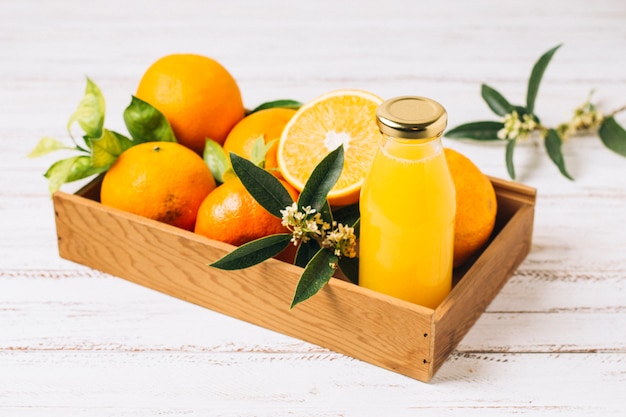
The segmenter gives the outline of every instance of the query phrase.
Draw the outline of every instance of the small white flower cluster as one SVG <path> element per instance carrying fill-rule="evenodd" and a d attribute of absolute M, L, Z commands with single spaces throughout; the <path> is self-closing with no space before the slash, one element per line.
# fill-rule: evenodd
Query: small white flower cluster
<path fill-rule="evenodd" d="M 300 212 L 296 202 L 280 211 L 282 216 L 282 225 L 286 227 L 292 234 L 291 241 L 296 245 L 300 242 L 304 243 L 312 239 L 317 240 L 322 248 L 333 249 L 335 256 L 345 256 L 351 258 L 356 257 L 356 236 L 353 228 L 334 221 L 332 225 L 324 221 L 319 213 L 314 209 L 309 206 L 303 207 Z"/>
<path fill-rule="evenodd" d="M 539 126 L 531 115 L 525 114 L 520 118 L 518 113 L 515 111 L 505 115 L 503 119 L 504 127 L 498 131 L 497 135 L 499 139 L 507 140 L 524 139 L 529 137 L 531 132 L 532 132 Z"/>
<path fill-rule="evenodd" d="M 300 242 L 307 242 L 313 237 L 322 237 L 323 231 L 325 224 L 329 228 L 331 227 L 321 219 L 321 213 L 316 213 L 316 210 L 311 208 L 310 206 L 304 207 L 299 211 L 296 201 L 291 206 L 287 206 L 284 210 L 280 210 L 282 217 L 282 225 L 288 228 L 293 234 L 291 241 L 296 245 Z"/>
<path fill-rule="evenodd" d="M 345 256 L 349 258 L 353 258 L 357 256 L 356 249 L 356 237 L 354 233 L 354 228 L 333 222 L 335 228 L 327 233 L 322 243 L 322 247 L 333 249 L 336 256 Z"/>
<path fill-rule="evenodd" d="M 571 120 L 558 126 L 557 130 L 563 139 L 570 137 L 578 132 L 598 128 L 601 124 L 604 118 L 603 114 L 592 104 L 588 101 L 574 110 L 574 114 Z"/>

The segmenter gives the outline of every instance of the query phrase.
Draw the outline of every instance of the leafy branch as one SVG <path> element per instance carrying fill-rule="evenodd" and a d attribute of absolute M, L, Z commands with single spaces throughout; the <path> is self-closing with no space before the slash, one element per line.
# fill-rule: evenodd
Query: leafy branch
<path fill-rule="evenodd" d="M 626 157 L 626 130 L 619 125 L 614 117 L 618 113 L 626 110 L 626 105 L 604 116 L 591 101 L 591 94 L 585 102 L 575 110 L 571 119 L 553 128 L 544 126 L 535 112 L 535 104 L 542 79 L 548 65 L 561 45 L 557 45 L 543 54 L 535 64 L 532 69 L 528 84 L 525 106 L 511 104 L 503 95 L 493 88 L 485 84 L 481 85 L 481 96 L 493 112 L 501 117 L 501 121 L 475 121 L 456 126 L 445 133 L 446 137 L 457 139 L 468 139 L 480 141 L 502 141 L 506 142 L 505 153 L 505 160 L 508 173 L 511 178 L 516 179 L 513 154 L 517 142 L 528 138 L 537 131 L 543 140 L 547 155 L 557 167 L 562 175 L 571 180 L 574 180 L 567 170 L 562 151 L 563 142 L 568 138 L 582 132 L 596 131 L 604 145 L 611 150 Z"/>
<path fill-rule="evenodd" d="M 166 141 L 175 142 L 176 139 L 169 123 L 162 113 L 148 103 L 133 96 L 123 115 L 126 126 L 130 134 L 130 138 L 117 132 L 104 128 L 105 112 L 105 101 L 101 91 L 95 83 L 88 78 L 84 95 L 75 112 L 70 117 L 66 128 L 74 146 L 69 146 L 59 140 L 49 137 L 42 138 L 28 157 L 39 157 L 55 151 L 63 150 L 72 151 L 79 154 L 55 162 L 48 169 L 44 175 L 48 180 L 50 193 L 57 191 L 63 184 L 89 177 L 107 171 L 121 153 L 132 146 L 145 142 L 154 141 Z M 83 129 L 82 144 L 78 142 L 72 134 L 72 128 L 76 122 Z"/>
<path fill-rule="evenodd" d="M 218 181 L 223 182 L 228 175 L 237 175 L 253 197 L 273 215 L 282 219 L 282 224 L 291 232 L 268 236 L 241 246 L 211 265 L 226 270 L 248 268 L 278 254 L 290 244 L 298 245 L 295 263 L 304 268 L 293 298 L 291 308 L 311 297 L 322 289 L 338 268 L 353 282 L 358 282 L 358 261 L 355 248 L 358 235 L 358 223 L 359 213 L 357 205 L 340 208 L 334 216 L 325 198 L 340 176 L 344 164 L 343 147 L 338 148 L 321 161 L 312 174 L 296 202 L 276 177 L 264 169 L 264 156 L 273 143 L 266 143 L 261 135 L 254 142 L 251 161 L 231 153 L 229 162 L 221 145 L 207 137 L 204 159 Z M 32 158 L 63 150 L 78 153 L 73 156 L 57 161 L 50 166 L 44 175 L 48 179 L 50 192 L 54 193 L 64 184 L 105 172 L 125 150 L 140 143 L 156 141 L 177 142 L 172 128 L 163 114 L 150 104 L 134 96 L 122 115 L 130 137 L 105 128 L 105 100 L 99 87 L 88 77 L 84 95 L 68 122 L 67 131 L 73 144 L 69 145 L 52 137 L 43 137 L 28 156 Z M 263 103 L 246 114 L 274 107 L 298 108 L 303 104 L 294 100 L 281 99 Z M 76 123 L 84 132 L 78 141 L 71 133 Z"/>
<path fill-rule="evenodd" d="M 279 218 L 290 233 L 277 234 L 264 237 L 241 246 L 210 265 L 225 270 L 243 269 L 255 265 L 280 253 L 291 244 L 298 245 L 295 264 L 304 268 L 294 293 L 291 308 L 313 296 L 323 288 L 338 268 L 350 279 L 356 283 L 358 279 L 358 260 L 356 256 L 356 240 L 358 236 L 358 209 L 351 206 L 337 210 L 334 216 L 327 201 L 327 195 L 340 176 L 344 162 L 344 152 L 342 145 L 325 157 L 315 168 L 295 203 L 289 193 L 279 180 L 267 171 L 248 160 L 231 153 L 232 168 L 250 194 L 271 214 Z"/>
<path fill-rule="evenodd" d="M 60 189 L 63 184 L 83 179 L 106 171 L 124 151 L 132 146 L 145 142 L 161 141 L 176 142 L 176 138 L 168 120 L 160 111 L 150 104 L 132 95 L 131 102 L 124 111 L 123 118 L 130 137 L 104 128 L 106 104 L 100 88 L 88 77 L 85 92 L 74 113 L 69 118 L 66 129 L 73 145 L 67 145 L 62 141 L 47 136 L 41 139 L 28 156 L 32 158 L 43 156 L 53 152 L 63 150 L 77 153 L 77 155 L 56 161 L 48 169 L 44 175 L 49 180 L 49 190 L 51 194 Z M 229 175 L 227 159 L 218 143 L 208 138 L 204 158 L 218 181 L 223 182 L 222 174 Z M 298 108 L 303 104 L 295 100 L 283 99 L 262 103 L 247 114 L 274 107 Z M 252 153 L 256 164 L 261 163 L 267 150 L 271 145 L 258 140 Z M 73 136 L 72 130 L 77 123 L 83 131 L 82 143 Z"/>

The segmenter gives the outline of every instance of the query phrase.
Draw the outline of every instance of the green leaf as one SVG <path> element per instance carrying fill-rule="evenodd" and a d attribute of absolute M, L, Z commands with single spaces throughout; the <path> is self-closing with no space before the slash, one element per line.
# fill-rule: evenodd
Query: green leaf
<path fill-rule="evenodd" d="M 567 171 L 565 166 L 565 162 L 562 153 L 561 149 L 562 141 L 560 136 L 555 129 L 549 129 L 546 134 L 544 141 L 545 146 L 548 154 L 551 160 L 555 163 L 562 175 L 571 180 L 574 180 Z"/>
<path fill-rule="evenodd" d="M 220 144 L 211 139 L 207 139 L 204 150 L 203 158 L 216 180 L 222 184 L 224 181 L 224 174 L 230 167 L 227 155 Z"/>
<path fill-rule="evenodd" d="M 351 205 L 342 207 L 334 210 L 333 215 L 335 220 L 339 223 L 346 225 L 353 225 L 359 220 L 360 216 L 359 203 L 356 203 Z"/>
<path fill-rule="evenodd" d="M 33 158 L 40 157 L 55 151 L 60 150 L 76 150 L 76 147 L 68 147 L 62 142 L 58 140 L 51 137 L 43 137 L 32 151 L 27 155 L 29 158 Z"/>
<path fill-rule="evenodd" d="M 298 207 L 305 207 L 310 206 L 314 209 L 319 212 L 327 201 L 327 195 L 339 178 L 344 164 L 344 149 L 342 144 L 326 156 L 314 169 L 300 194 L 298 201 Z"/>
<path fill-rule="evenodd" d="M 319 212 L 321 215 L 322 220 L 323 220 L 327 223 L 332 224 L 334 219 L 334 217 L 330 206 L 327 200 L 325 203 L 322 207 L 322 208 Z"/>
<path fill-rule="evenodd" d="M 262 110 L 279 107 L 281 108 L 298 109 L 302 106 L 302 103 L 298 101 L 289 99 L 282 99 L 263 103 L 252 110 L 249 114 Z"/>
<path fill-rule="evenodd" d="M 78 122 L 88 138 L 99 138 L 102 134 L 102 128 L 104 123 L 105 111 L 105 103 L 104 98 L 98 86 L 87 77 L 87 84 L 84 95 L 77 108 L 70 117 L 67 125 L 67 129 L 71 137 L 71 127 L 74 122 Z"/>
<path fill-rule="evenodd" d="M 500 93 L 486 84 L 482 84 L 481 90 L 481 94 L 483 98 L 493 112 L 500 116 L 504 116 L 512 112 L 514 108 Z"/>
<path fill-rule="evenodd" d="M 511 179 L 515 179 L 515 171 L 513 158 L 513 154 L 514 148 L 516 144 L 516 140 L 515 139 L 511 140 L 508 140 L 506 145 L 505 156 L 506 165 L 508 173 Z"/>
<path fill-rule="evenodd" d="M 543 77 L 544 73 L 554 54 L 562 45 L 559 44 L 542 55 L 535 64 L 532 70 L 528 85 L 526 109 L 529 114 L 533 114 L 536 99 L 541 81 Z"/>
<path fill-rule="evenodd" d="M 476 122 L 471 122 L 459 125 L 449 130 L 445 133 L 445 137 L 456 139 L 468 139 L 488 141 L 491 140 L 500 140 L 497 135 L 498 131 L 504 128 L 504 124 L 502 122 L 490 121 L 478 121 Z"/>
<path fill-rule="evenodd" d="M 612 115 L 603 121 L 598 132 L 600 138 L 606 147 L 615 152 L 623 156 L 626 156 L 626 131 L 616 121 Z"/>
<path fill-rule="evenodd" d="M 291 308 L 313 296 L 323 288 L 328 282 L 334 273 L 338 262 L 338 257 L 330 250 L 324 249 L 320 249 L 313 257 L 307 265 L 299 281 L 292 301 Z"/>
<path fill-rule="evenodd" d="M 60 189 L 63 184 L 85 178 L 105 171 L 105 169 L 99 168 L 94 168 L 91 163 L 91 156 L 79 155 L 55 162 L 47 171 L 44 175 L 49 181 L 49 190 L 51 194 Z"/>
<path fill-rule="evenodd" d="M 103 133 L 101 137 L 97 139 L 89 139 L 90 145 L 92 152 L 91 157 L 93 168 L 109 168 L 124 151 L 133 146 L 133 142 L 128 138 L 118 133 L 103 128 Z"/>
<path fill-rule="evenodd" d="M 357 239 L 359 238 L 360 234 L 360 219 L 359 217 L 352 225 L 352 226 L 354 229 L 354 233 Z"/>
<path fill-rule="evenodd" d="M 358 285 L 359 267 L 359 261 L 358 257 L 352 258 L 340 257 L 338 261 L 339 267 L 345 276 L 353 283 Z"/>
<path fill-rule="evenodd" d="M 258 166 L 263 168 L 265 164 L 266 155 L 270 148 L 276 143 L 277 139 L 274 139 L 267 143 L 265 143 L 265 135 L 260 135 L 253 143 L 251 151 L 251 156 L 250 158 L 251 162 Z"/>
<path fill-rule="evenodd" d="M 292 234 L 277 234 L 264 237 L 244 244 L 210 265 L 213 267 L 225 270 L 229 270 L 244 269 L 260 263 L 280 253 L 289 245 Z"/>
<path fill-rule="evenodd" d="M 304 268 L 309 262 L 316 253 L 321 249 L 319 243 L 312 239 L 300 244 L 296 253 L 294 264 L 300 267 Z"/>
<path fill-rule="evenodd" d="M 136 143 L 150 142 L 154 141 L 177 142 L 170 124 L 163 114 L 152 105 L 132 95 L 131 103 L 125 110 L 123 115 L 126 126 L 131 136 Z"/>
<path fill-rule="evenodd" d="M 281 182 L 274 176 L 265 170 L 255 165 L 250 161 L 231 152 L 230 156 L 233 169 L 242 182 L 245 187 L 255 200 L 271 214 L 279 218 L 282 218 L 280 211 L 293 204 L 293 199 Z"/>

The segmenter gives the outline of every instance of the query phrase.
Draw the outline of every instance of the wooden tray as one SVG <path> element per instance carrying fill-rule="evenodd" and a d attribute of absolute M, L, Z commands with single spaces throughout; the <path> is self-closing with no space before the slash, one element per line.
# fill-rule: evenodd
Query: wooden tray
<path fill-rule="evenodd" d="M 371 291 L 334 277 L 320 293 L 289 311 L 289 306 L 302 268 L 273 259 L 248 269 L 237 271 L 223 271 L 206 266 L 231 251 L 233 247 L 181 229 L 101 205 L 99 201 L 100 178 L 95 180 L 75 194 L 56 192 L 53 197 L 60 257 L 64 258 L 201 306 L 335 351 L 425 382 L 429 381 L 527 255 L 531 246 L 536 190 L 519 184 L 492 178 L 499 205 L 496 226 L 491 240 L 482 252 L 455 274 L 453 290 L 437 309 L 433 310 Z"/>

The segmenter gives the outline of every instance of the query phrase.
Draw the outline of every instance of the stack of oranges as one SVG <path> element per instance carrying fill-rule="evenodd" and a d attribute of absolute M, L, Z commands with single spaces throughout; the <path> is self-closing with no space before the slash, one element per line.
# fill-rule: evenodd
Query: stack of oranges
<path fill-rule="evenodd" d="M 382 99 L 368 92 L 356 90 L 338 90 L 323 95 L 296 109 L 275 107 L 246 114 L 240 90 L 233 76 L 218 62 L 208 57 L 190 54 L 176 54 L 163 57 L 151 65 L 140 80 L 136 96 L 158 109 L 169 122 L 178 142 L 151 142 L 133 146 L 122 154 L 105 175 L 101 191 L 101 200 L 103 204 L 196 232 L 209 238 L 229 243 L 237 246 L 267 235 L 286 232 L 279 219 L 270 214 L 254 200 L 236 176 L 224 176 L 222 185 L 217 183 L 202 157 L 207 138 L 221 145 L 226 154 L 234 153 L 251 160 L 255 143 L 261 137 L 266 145 L 264 168 L 278 177 L 295 200 L 314 168 L 326 154 L 340 145 L 344 146 L 344 167 L 340 178 L 328 195 L 329 204 L 336 207 L 357 203 L 362 182 L 377 148 L 380 133 L 376 124 L 375 112 Z M 495 194 L 490 181 L 471 161 L 455 151 L 446 150 L 446 155 L 457 190 L 457 211 L 455 245 L 455 267 L 463 264 L 485 244 L 493 230 L 497 208 Z"/>

